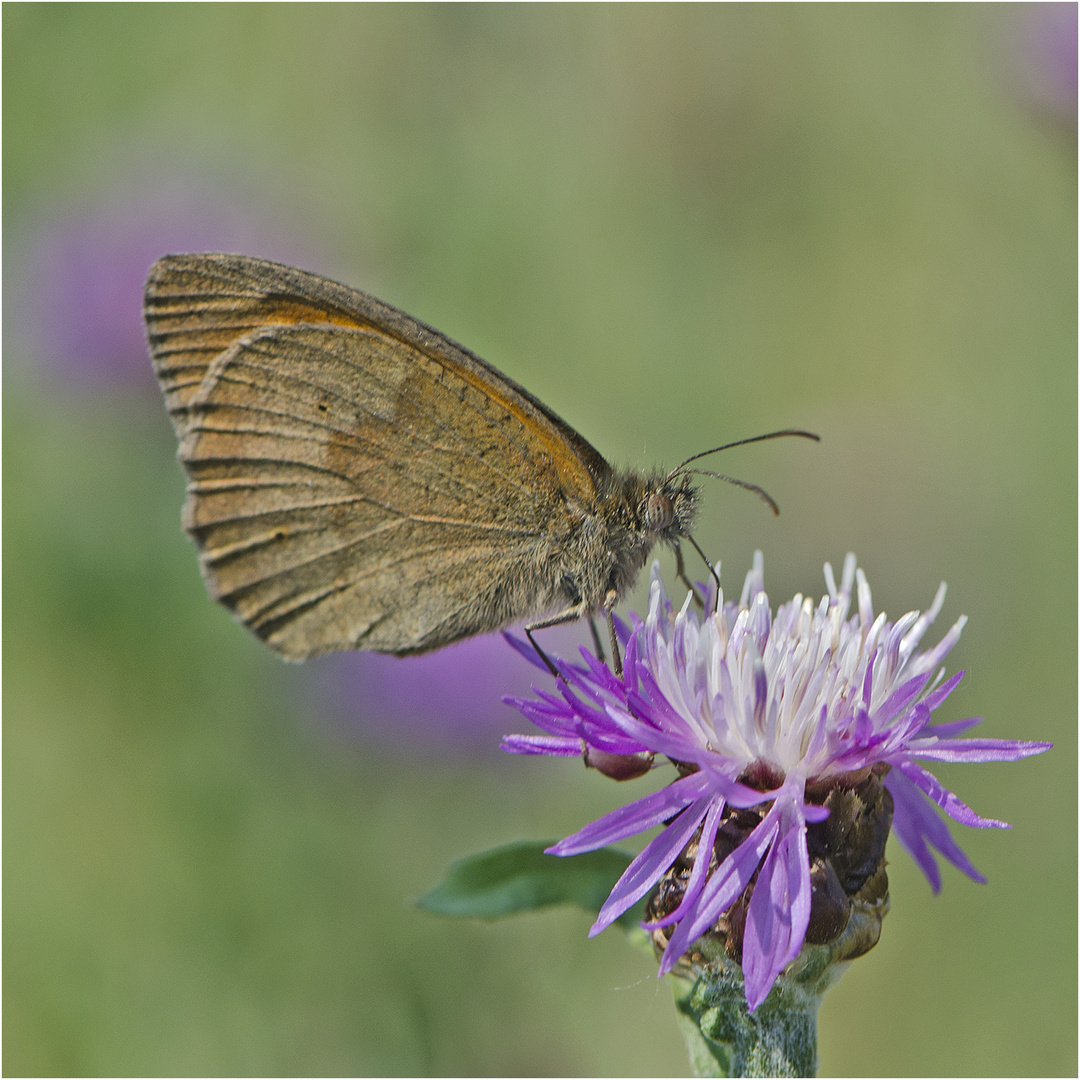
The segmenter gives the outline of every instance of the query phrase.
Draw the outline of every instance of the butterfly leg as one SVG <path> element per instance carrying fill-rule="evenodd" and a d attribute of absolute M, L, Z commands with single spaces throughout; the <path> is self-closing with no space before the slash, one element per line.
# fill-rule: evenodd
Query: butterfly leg
<path fill-rule="evenodd" d="M 613 610 L 618 598 L 617 593 L 613 589 L 607 593 L 604 603 L 604 608 L 606 616 L 613 656 L 613 666 L 614 672 L 620 679 L 623 674 L 623 663 L 614 623 Z"/>
<path fill-rule="evenodd" d="M 533 631 L 560 625 L 577 620 L 585 614 L 584 606 L 579 604 L 565 610 L 547 618 L 524 625 L 524 631 L 534 649 L 555 678 L 561 678 L 560 674 L 548 656 L 533 636 Z"/>
<path fill-rule="evenodd" d="M 595 620 L 591 613 L 588 617 L 589 626 L 593 641 L 596 656 L 602 663 L 607 661 L 602 640 Z"/>
<path fill-rule="evenodd" d="M 704 611 L 705 604 L 698 589 L 689 579 L 686 573 L 685 565 L 680 546 L 676 543 L 674 547 L 676 562 L 676 573 L 678 578 L 687 588 L 692 595 L 697 606 Z"/>
<path fill-rule="evenodd" d="M 691 534 L 686 537 L 695 549 L 707 567 L 716 587 L 716 603 L 719 604 L 720 586 L 720 581 L 719 576 L 713 565 L 702 549 L 694 539 Z"/>
<path fill-rule="evenodd" d="M 571 622 L 586 615 L 584 605 L 579 604 L 547 618 L 530 623 L 523 628 L 531 644 L 555 678 L 561 677 L 550 659 L 533 636 L 533 631 Z M 621 678 L 623 671 L 622 659 L 614 624 L 613 609 L 618 599 L 617 593 L 612 589 L 605 598 L 603 606 L 606 616 L 613 656 L 615 674 Z M 590 613 L 588 620 L 599 660 L 604 661 L 604 652 L 599 633 Z"/>

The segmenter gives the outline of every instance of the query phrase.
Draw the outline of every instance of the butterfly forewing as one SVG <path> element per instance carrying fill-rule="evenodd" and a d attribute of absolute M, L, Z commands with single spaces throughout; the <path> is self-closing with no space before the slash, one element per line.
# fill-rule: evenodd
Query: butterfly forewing
<path fill-rule="evenodd" d="M 199 546 L 210 591 L 258 634 L 290 659 L 350 647 L 402 652 L 424 650 L 558 605 L 551 583 L 552 523 L 568 519 L 568 505 L 589 506 L 607 465 L 585 440 L 508 379 L 434 331 L 372 298 L 303 273 L 237 256 L 179 256 L 162 260 L 152 272 L 147 291 L 147 320 L 155 362 L 181 440 L 181 457 L 191 478 L 184 522 Z M 474 569 L 479 562 L 489 569 L 479 584 Z"/>

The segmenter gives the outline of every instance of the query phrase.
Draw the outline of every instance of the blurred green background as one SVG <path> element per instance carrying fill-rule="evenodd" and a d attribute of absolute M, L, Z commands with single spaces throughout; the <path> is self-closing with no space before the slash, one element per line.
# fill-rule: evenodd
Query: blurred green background
<path fill-rule="evenodd" d="M 4 6 L 3 10 L 4 232 L 4 1072 L 10 1074 L 686 1074 L 668 987 L 614 929 L 589 942 L 585 913 L 559 910 L 492 925 L 438 921 L 411 905 L 457 857 L 515 839 L 563 836 L 634 794 L 570 763 L 505 758 L 491 739 L 438 742 L 439 696 L 430 701 L 432 740 L 402 741 L 322 718 L 307 669 L 283 666 L 207 599 L 178 519 L 184 483 L 139 335 L 140 282 L 155 256 L 187 246 L 285 258 L 375 293 L 464 342 L 530 388 L 619 464 L 671 464 L 712 444 L 788 425 L 820 431 L 822 444 L 776 443 L 733 451 L 716 467 L 766 486 L 783 507 L 780 519 L 734 487 L 710 485 L 698 536 L 735 592 L 758 547 L 774 605 L 796 592 L 823 593 L 822 565 L 854 549 L 889 615 L 928 606 L 941 579 L 950 584 L 940 632 L 963 612 L 971 621 L 949 663 L 969 673 L 940 718 L 985 715 L 984 735 L 1054 740 L 1051 754 L 1017 764 L 935 769 L 977 811 L 1012 822 L 1011 832 L 953 831 L 990 883 L 979 887 L 948 866 L 936 899 L 902 850 L 891 848 L 892 909 L 879 946 L 850 970 L 821 1009 L 822 1074 L 1076 1074 L 1077 291 L 1075 6 Z"/>

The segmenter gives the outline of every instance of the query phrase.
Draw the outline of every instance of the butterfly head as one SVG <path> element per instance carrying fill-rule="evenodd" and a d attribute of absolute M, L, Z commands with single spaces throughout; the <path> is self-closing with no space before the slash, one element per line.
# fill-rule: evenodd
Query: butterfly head
<path fill-rule="evenodd" d="M 688 473 L 677 471 L 657 477 L 646 486 L 646 491 L 639 505 L 639 516 L 647 531 L 660 540 L 674 544 L 690 535 L 697 509 L 698 486 L 694 485 Z"/>

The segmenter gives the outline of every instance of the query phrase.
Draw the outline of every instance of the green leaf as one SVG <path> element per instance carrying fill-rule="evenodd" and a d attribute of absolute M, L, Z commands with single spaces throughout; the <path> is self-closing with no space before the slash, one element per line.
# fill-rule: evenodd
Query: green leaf
<path fill-rule="evenodd" d="M 449 916 L 491 919 L 561 903 L 573 903 L 592 913 L 598 912 L 613 887 L 632 859 L 631 855 L 612 849 L 605 849 L 569 857 L 548 856 L 544 851 L 554 842 L 518 842 L 459 860 L 453 864 L 442 882 L 417 902 L 426 911 Z M 619 919 L 620 924 L 630 927 L 642 916 L 638 905 Z"/>

